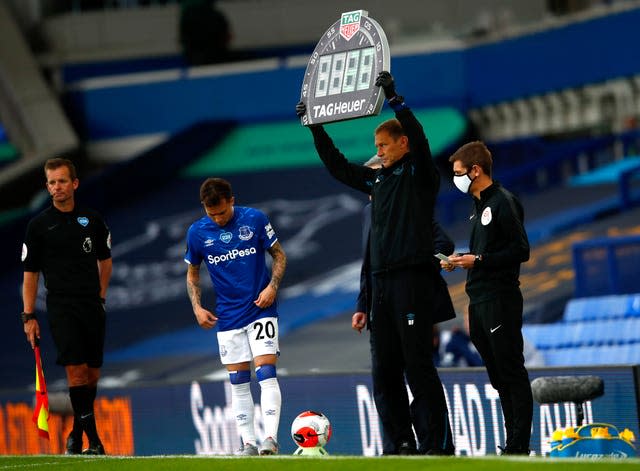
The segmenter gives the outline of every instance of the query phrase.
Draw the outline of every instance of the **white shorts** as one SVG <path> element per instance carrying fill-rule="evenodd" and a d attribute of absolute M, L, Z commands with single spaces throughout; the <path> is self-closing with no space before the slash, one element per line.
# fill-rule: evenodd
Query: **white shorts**
<path fill-rule="evenodd" d="M 278 322 L 276 317 L 268 317 L 259 319 L 243 328 L 220 332 L 216 333 L 219 345 L 219 353 L 222 364 L 231 364 L 249 362 L 254 358 L 261 355 L 274 354 L 279 355 L 279 347 Z"/>

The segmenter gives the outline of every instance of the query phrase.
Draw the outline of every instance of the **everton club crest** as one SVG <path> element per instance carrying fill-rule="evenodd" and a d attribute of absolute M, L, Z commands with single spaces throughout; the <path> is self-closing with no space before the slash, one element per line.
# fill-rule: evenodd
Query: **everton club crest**
<path fill-rule="evenodd" d="M 390 69 L 390 56 L 388 43 L 385 33 L 377 22 L 367 16 L 369 12 L 362 10 L 342 13 L 341 18 L 328 29 L 319 41 L 309 61 L 305 72 L 300 99 L 306 103 L 307 114 L 301 118 L 302 125 L 320 124 L 375 115 L 379 114 L 384 101 L 384 94 L 374 83 L 379 72 Z"/>

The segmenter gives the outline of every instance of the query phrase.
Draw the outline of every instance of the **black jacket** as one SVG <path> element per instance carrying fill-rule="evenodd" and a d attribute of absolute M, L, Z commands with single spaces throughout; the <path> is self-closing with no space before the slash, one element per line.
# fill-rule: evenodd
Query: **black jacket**
<path fill-rule="evenodd" d="M 428 143 L 422 127 L 409 108 L 396 111 L 396 117 L 400 121 L 409 141 L 409 152 L 390 167 L 377 170 L 348 162 L 344 156 L 336 147 L 322 126 L 310 127 L 318 154 L 329 171 L 335 178 L 353 188 L 372 195 L 372 218 L 370 246 L 371 268 L 373 273 L 410 266 L 431 264 L 434 252 L 432 229 L 433 210 L 439 186 L 439 175 L 432 158 Z"/>
<path fill-rule="evenodd" d="M 520 264 L 529 260 L 530 249 L 527 235 L 524 226 L 524 210 L 519 200 L 511 193 L 502 187 L 497 181 L 481 192 L 479 200 L 474 198 L 474 210 L 471 216 L 472 227 L 470 239 L 470 252 L 482 256 L 482 261 L 477 261 L 467 274 L 466 291 L 472 304 L 494 299 L 501 294 L 519 290 Z"/>
<path fill-rule="evenodd" d="M 363 226 L 363 259 L 360 280 L 360 291 L 358 295 L 356 306 L 356 311 L 370 314 L 372 297 L 371 276 L 369 257 L 369 245 L 370 215 L 371 208 L 368 204 L 364 209 Z M 450 296 L 446 282 L 438 272 L 435 283 L 434 316 L 434 324 L 455 318 L 455 311 Z M 435 219 L 432 222 L 434 246 L 435 253 L 439 252 L 445 254 L 449 254 L 453 252 L 455 245 L 453 241 Z M 440 272 L 440 267 L 439 260 L 433 257 L 434 271 Z"/>

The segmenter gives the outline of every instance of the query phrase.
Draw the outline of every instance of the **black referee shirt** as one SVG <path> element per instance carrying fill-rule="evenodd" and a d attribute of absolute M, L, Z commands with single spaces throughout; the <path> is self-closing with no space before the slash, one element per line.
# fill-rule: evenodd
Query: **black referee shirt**
<path fill-rule="evenodd" d="M 475 208 L 471 216 L 472 228 L 470 242 L 470 253 L 483 256 L 482 261 L 477 261 L 467 274 L 466 291 L 472 304 L 493 299 L 502 293 L 519 289 L 520 264 L 529 260 L 530 249 L 527 235 L 524 226 L 524 210 L 518 199 L 495 181 L 492 185 L 481 192 L 479 200 L 474 198 Z"/>
<path fill-rule="evenodd" d="M 48 296 L 55 295 L 89 297 L 100 296 L 100 287 L 97 261 L 110 258 L 110 232 L 102 217 L 96 211 L 86 208 L 76 207 L 72 212 L 62 212 L 51 206 L 32 219 L 28 225 L 22 255 L 25 272 L 43 272 Z"/>

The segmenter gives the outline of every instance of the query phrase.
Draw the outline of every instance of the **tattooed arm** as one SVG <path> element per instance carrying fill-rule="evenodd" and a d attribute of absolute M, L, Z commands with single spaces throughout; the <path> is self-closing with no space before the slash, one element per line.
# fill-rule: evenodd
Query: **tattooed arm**
<path fill-rule="evenodd" d="M 265 287 L 254 302 L 258 307 L 263 308 L 269 307 L 274 301 L 286 268 L 286 255 L 280 243 L 277 242 L 267 250 L 273 259 L 272 270 L 272 275 L 270 283 Z"/>
<path fill-rule="evenodd" d="M 187 277 L 186 283 L 188 295 L 192 305 L 193 310 L 199 325 L 205 329 L 210 329 L 215 326 L 218 319 L 213 313 L 203 308 L 201 304 L 200 271 L 200 265 L 194 265 L 188 264 Z"/>

